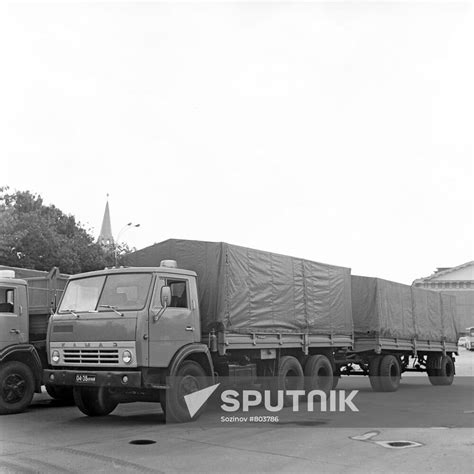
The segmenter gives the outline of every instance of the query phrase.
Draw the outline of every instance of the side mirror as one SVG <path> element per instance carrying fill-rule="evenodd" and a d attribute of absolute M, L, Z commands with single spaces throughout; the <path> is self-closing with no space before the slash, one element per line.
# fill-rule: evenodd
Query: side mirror
<path fill-rule="evenodd" d="M 153 316 L 153 322 L 157 323 L 171 302 L 171 291 L 170 287 L 164 285 L 161 289 L 160 296 L 160 300 L 162 307 L 157 314 Z"/>
<path fill-rule="evenodd" d="M 171 303 L 171 288 L 168 286 L 162 286 L 161 291 L 160 298 L 162 307 L 164 308 L 168 307 Z"/>

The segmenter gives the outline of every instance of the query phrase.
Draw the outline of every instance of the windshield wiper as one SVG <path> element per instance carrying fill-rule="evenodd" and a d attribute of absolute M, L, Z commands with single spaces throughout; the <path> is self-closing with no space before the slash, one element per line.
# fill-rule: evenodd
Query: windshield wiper
<path fill-rule="evenodd" d="M 105 304 L 101 304 L 103 305 L 99 305 L 99 307 L 107 308 L 112 310 L 117 314 L 122 317 L 124 316 L 124 314 L 118 311 L 116 306 L 107 305 Z"/>
<path fill-rule="evenodd" d="M 71 309 L 61 309 L 61 312 L 63 312 L 63 311 L 73 315 L 77 318 L 79 318 L 79 315 Z"/>

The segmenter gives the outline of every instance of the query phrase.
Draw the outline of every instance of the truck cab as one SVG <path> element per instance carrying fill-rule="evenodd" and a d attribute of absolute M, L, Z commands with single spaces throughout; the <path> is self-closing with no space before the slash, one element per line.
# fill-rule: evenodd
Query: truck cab
<path fill-rule="evenodd" d="M 20 279 L 16 279 L 13 271 L 4 270 L 0 272 L 0 351 L 10 346 L 27 342 L 29 330 L 29 321 L 27 315 L 28 308 L 27 293 L 27 285 L 26 281 Z"/>
<path fill-rule="evenodd" d="M 87 415 L 102 415 L 111 412 L 119 402 L 134 400 L 161 401 L 162 391 L 166 389 L 166 377 L 176 372 L 177 362 L 185 355 L 192 355 L 203 359 L 207 373 L 212 375 L 212 363 L 207 346 L 200 343 L 201 335 L 199 308 L 195 272 L 179 269 L 175 261 L 163 261 L 159 267 L 113 268 L 71 276 L 57 311 L 50 321 L 48 332 L 48 356 L 52 370 L 45 370 L 45 382 L 58 386 L 73 386 L 76 404 Z"/>

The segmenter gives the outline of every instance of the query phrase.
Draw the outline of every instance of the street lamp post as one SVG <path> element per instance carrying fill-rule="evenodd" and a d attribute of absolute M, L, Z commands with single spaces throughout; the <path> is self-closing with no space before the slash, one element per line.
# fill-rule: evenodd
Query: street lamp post
<path fill-rule="evenodd" d="M 118 246 L 120 237 L 123 232 L 127 229 L 133 227 L 140 227 L 140 224 L 134 224 L 131 222 L 129 222 L 120 230 L 115 241 L 114 246 L 114 255 L 115 265 L 117 268 L 118 264 Z"/>

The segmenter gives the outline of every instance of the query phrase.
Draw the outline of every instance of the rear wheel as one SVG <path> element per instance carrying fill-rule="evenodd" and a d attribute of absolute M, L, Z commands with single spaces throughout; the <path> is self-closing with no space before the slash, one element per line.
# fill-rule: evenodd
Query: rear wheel
<path fill-rule="evenodd" d="M 380 381 L 381 391 L 386 392 L 393 392 L 397 390 L 400 384 L 401 375 L 401 371 L 399 361 L 395 356 L 391 355 L 387 355 L 382 358 L 380 365 Z"/>
<path fill-rule="evenodd" d="M 305 385 L 305 391 L 317 390 L 321 390 L 327 395 L 332 388 L 333 390 L 334 377 L 331 363 L 325 355 L 314 355 L 309 357 L 304 367 Z"/>
<path fill-rule="evenodd" d="M 15 361 L 11 361 L 4 364 L 0 365 L 0 414 L 10 414 L 23 412 L 29 405 L 33 397 L 35 384 L 33 373 L 27 365 L 21 362 Z"/>
<path fill-rule="evenodd" d="M 454 379 L 455 369 L 454 362 L 451 356 L 447 355 L 448 356 L 442 356 L 440 364 L 440 368 L 432 368 L 433 363 L 429 361 L 427 370 L 430 381 L 432 385 L 451 385 Z"/>
<path fill-rule="evenodd" d="M 191 421 L 191 419 L 197 419 L 202 409 L 197 412 L 192 418 L 190 414 L 184 396 L 193 393 L 202 389 L 207 385 L 207 374 L 198 362 L 188 360 L 183 362 L 176 373 L 176 377 L 167 391 L 162 396 L 161 403 L 163 411 L 165 412 L 167 421 L 172 422 L 179 423 Z"/>
<path fill-rule="evenodd" d="M 380 365 L 382 358 L 381 356 L 376 356 L 369 361 L 369 378 L 371 386 L 374 391 L 378 392 L 382 391 L 380 380 Z"/>
<path fill-rule="evenodd" d="M 292 356 L 284 356 L 280 358 L 276 383 L 276 390 L 284 391 L 291 390 L 304 390 L 304 374 L 303 369 L 298 359 Z M 291 396 L 283 395 L 284 406 L 290 406 L 293 402 L 293 397 Z M 279 395 L 274 393 L 272 399 L 275 395 Z"/>
<path fill-rule="evenodd" d="M 111 413 L 117 406 L 118 402 L 113 399 L 110 394 L 108 388 L 104 387 L 74 387 L 73 391 L 74 401 L 80 410 L 82 412 L 88 416 L 94 417 L 99 416 L 105 416 Z"/>

